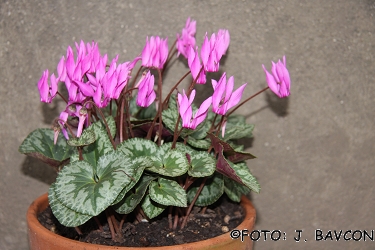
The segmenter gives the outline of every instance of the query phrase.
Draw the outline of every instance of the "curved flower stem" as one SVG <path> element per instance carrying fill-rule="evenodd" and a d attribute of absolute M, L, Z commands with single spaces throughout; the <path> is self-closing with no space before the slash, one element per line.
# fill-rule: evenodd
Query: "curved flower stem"
<path fill-rule="evenodd" d="M 137 72 L 135 77 L 134 77 L 133 81 L 131 85 L 131 88 L 134 88 L 135 83 L 137 78 L 138 78 L 139 74 L 141 71 L 143 67 L 144 66 L 140 66 L 140 67 Z"/>
<path fill-rule="evenodd" d="M 207 177 L 205 177 L 202 182 L 198 190 L 197 191 L 195 196 L 188 208 L 187 213 L 186 211 L 185 217 L 181 225 L 181 229 L 183 229 L 187 223 L 188 218 L 191 211 L 195 203 L 203 188 L 207 179 Z"/>
<path fill-rule="evenodd" d="M 123 121 L 123 112 L 122 112 L 124 109 L 125 102 L 125 98 L 124 96 L 121 100 L 121 101 L 120 122 L 119 137 L 120 143 L 124 142 L 123 141 L 123 129 L 124 131 L 123 126 L 124 122 Z M 125 139 L 127 139 L 126 137 Z"/>
<path fill-rule="evenodd" d="M 159 95 L 159 106 L 158 110 L 159 118 L 159 130 L 158 139 L 158 143 L 159 147 L 161 145 L 162 131 L 163 126 L 162 121 L 162 74 L 159 68 L 158 69 L 159 79 L 158 83 Z"/>
<path fill-rule="evenodd" d="M 167 105 L 171 96 L 173 92 L 177 87 L 191 72 L 192 71 L 188 71 L 175 85 L 175 86 L 172 87 L 169 93 L 163 102 L 163 109 L 167 108 Z"/>
<path fill-rule="evenodd" d="M 111 134 L 108 124 L 103 113 L 102 112 L 93 101 L 89 100 L 85 102 L 85 104 L 89 103 L 93 104 L 93 105 L 100 114 L 106 127 L 107 133 L 111 142 L 112 145 L 115 150 L 116 150 L 116 146 L 112 135 Z"/>
<path fill-rule="evenodd" d="M 57 90 L 57 94 L 64 100 L 67 105 L 68 103 L 68 102 L 62 94 L 58 91 Z"/>
<path fill-rule="evenodd" d="M 106 208 L 105 212 L 108 224 L 111 234 L 112 240 L 115 240 L 115 233 L 114 226 L 113 226 L 111 218 L 109 213 Z"/>
<path fill-rule="evenodd" d="M 161 144 L 162 130 L 163 126 L 162 121 L 162 107 L 163 109 L 162 102 L 162 77 L 160 69 L 159 68 L 157 69 L 159 77 L 158 84 L 158 99 L 159 101 L 158 106 L 158 110 L 156 115 L 148 132 L 146 138 L 150 140 L 153 131 L 156 123 L 156 121 L 159 117 L 159 127 L 157 135 L 158 139 L 158 143 L 159 147 Z"/>
<path fill-rule="evenodd" d="M 173 54 L 171 54 L 171 51 L 174 49 L 177 42 L 177 39 L 176 39 L 170 49 L 168 53 L 168 58 L 163 67 L 162 74 L 164 74 L 164 70 L 166 69 L 168 64 L 170 61 L 172 57 L 177 51 L 177 49 L 174 50 Z"/>
<path fill-rule="evenodd" d="M 245 103 L 261 93 L 267 90 L 270 87 L 267 87 L 263 89 L 251 96 L 242 102 L 238 105 L 232 110 L 228 113 L 227 112 L 226 117 L 229 117 L 231 114 Z"/>

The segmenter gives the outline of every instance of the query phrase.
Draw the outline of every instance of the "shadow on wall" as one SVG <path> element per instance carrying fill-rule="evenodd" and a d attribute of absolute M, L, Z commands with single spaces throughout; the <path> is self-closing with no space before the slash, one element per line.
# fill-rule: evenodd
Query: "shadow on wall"
<path fill-rule="evenodd" d="M 55 181 L 57 174 L 55 170 L 51 167 L 37 159 L 33 157 L 29 156 L 27 156 L 24 161 L 21 168 L 21 171 L 24 175 L 29 176 L 40 181 L 49 185 L 50 185 Z"/>

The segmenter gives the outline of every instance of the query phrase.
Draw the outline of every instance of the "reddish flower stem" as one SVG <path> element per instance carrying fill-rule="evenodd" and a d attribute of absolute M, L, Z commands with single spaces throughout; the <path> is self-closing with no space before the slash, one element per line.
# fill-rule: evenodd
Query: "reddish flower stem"
<path fill-rule="evenodd" d="M 235 107 L 235 108 L 225 115 L 227 117 L 229 116 L 240 107 L 245 103 L 261 93 L 267 90 L 270 87 L 266 87 L 248 98 Z"/>

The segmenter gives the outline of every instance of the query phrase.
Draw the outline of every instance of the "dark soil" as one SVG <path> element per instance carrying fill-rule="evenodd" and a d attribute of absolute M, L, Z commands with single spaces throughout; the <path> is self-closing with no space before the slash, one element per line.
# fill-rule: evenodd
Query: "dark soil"
<path fill-rule="evenodd" d="M 50 206 L 39 215 L 38 219 L 47 229 L 70 239 L 97 244 L 115 246 L 136 246 L 140 247 L 153 246 L 163 246 L 174 245 L 198 241 L 211 238 L 220 235 L 233 229 L 243 221 L 244 215 L 243 209 L 239 204 L 231 202 L 224 195 L 220 200 L 213 205 L 208 207 L 204 214 L 201 213 L 201 208 L 194 208 L 189 218 L 187 226 L 183 229 L 179 229 L 179 227 L 175 230 L 169 229 L 168 222 L 167 213 L 165 212 L 149 222 L 139 222 L 135 220 L 132 222 L 125 222 L 122 228 L 123 236 L 116 242 L 111 239 L 111 235 L 105 218 L 99 218 L 104 231 L 99 230 L 97 225 L 93 219 L 79 227 L 83 234 L 79 236 L 75 229 L 62 226 L 53 215 Z M 132 218 L 128 215 L 127 220 Z"/>

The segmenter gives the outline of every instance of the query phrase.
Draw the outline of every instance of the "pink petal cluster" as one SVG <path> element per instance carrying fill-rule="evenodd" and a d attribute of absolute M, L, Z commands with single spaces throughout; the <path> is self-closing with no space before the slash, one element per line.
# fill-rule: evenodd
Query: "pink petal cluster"
<path fill-rule="evenodd" d="M 202 67 L 202 64 L 201 64 L 198 52 L 198 48 L 197 47 L 194 51 L 193 47 L 191 47 L 189 48 L 188 59 L 188 64 L 191 71 L 192 76 L 196 83 L 201 84 L 205 84 L 206 82 L 206 73 Z"/>
<path fill-rule="evenodd" d="M 39 93 L 40 91 L 41 101 L 47 102 L 51 102 L 57 92 L 57 82 L 64 82 L 69 96 L 66 110 L 61 114 L 59 123 L 66 138 L 68 138 L 65 123 L 67 120 L 68 116 L 79 117 L 79 122 L 76 136 L 80 136 L 87 116 L 87 111 L 83 112 L 91 105 L 83 106 L 84 101 L 91 100 L 100 108 L 106 107 L 111 99 L 118 99 L 122 91 L 127 84 L 130 78 L 131 72 L 137 61 L 141 59 L 140 57 L 135 58 L 132 62 L 126 62 L 121 64 L 117 64 L 118 56 L 113 59 L 108 68 L 107 65 L 107 55 L 101 56 L 97 43 L 94 42 L 85 44 L 82 40 L 80 44 L 76 43 L 76 59 L 74 56 L 73 49 L 69 46 L 67 49 L 66 58 L 63 56 L 57 66 L 58 78 L 53 73 L 51 76 L 51 87 L 48 86 L 48 70 L 45 71 L 38 83 Z M 74 110 L 71 109 L 74 105 Z"/>
<path fill-rule="evenodd" d="M 221 58 L 226 52 L 229 46 L 230 40 L 229 30 L 224 30 L 220 29 L 217 34 L 212 34 L 210 39 L 207 38 L 207 32 L 205 36 L 204 41 L 202 45 L 201 52 L 201 56 L 205 71 L 210 72 L 217 72 L 219 69 L 219 63 Z"/>
<path fill-rule="evenodd" d="M 238 104 L 242 96 L 245 87 L 246 87 L 247 83 L 240 86 L 237 90 L 233 91 L 234 85 L 234 78 L 232 75 L 227 82 L 226 77 L 225 71 L 218 82 L 212 78 L 212 84 L 214 91 L 212 104 L 213 108 L 213 112 L 221 115 L 225 115 L 228 110 Z"/>
<path fill-rule="evenodd" d="M 87 109 L 83 106 L 79 104 L 70 104 L 72 105 L 68 105 L 64 111 L 60 113 L 60 116 L 58 122 L 61 128 L 61 130 L 65 138 L 68 140 L 69 138 L 68 129 L 67 131 L 66 123 L 68 119 L 69 116 L 78 118 L 78 124 L 71 124 L 71 129 L 75 132 L 77 137 L 80 137 L 83 131 L 84 124 L 87 119 Z M 57 136 L 59 134 L 55 134 L 55 139 L 54 143 L 56 144 Z"/>
<path fill-rule="evenodd" d="M 147 36 L 146 43 L 146 44 L 142 52 L 142 66 L 148 67 L 152 67 L 162 69 L 165 63 L 168 56 L 168 39 L 164 40 L 157 36 L 156 37 L 152 36 L 151 35 L 150 41 Z"/>
<path fill-rule="evenodd" d="M 154 101 L 156 97 L 156 94 L 154 88 L 154 76 L 150 74 L 150 70 L 145 74 L 143 74 L 138 84 L 137 85 L 139 90 L 136 102 L 138 106 L 145 107 L 147 107 L 151 105 Z"/>
<path fill-rule="evenodd" d="M 266 75 L 266 80 L 270 89 L 279 97 L 282 98 L 286 97 L 290 95 L 290 85 L 291 83 L 289 73 L 286 67 L 286 58 L 287 57 L 283 56 L 283 62 L 280 61 L 280 60 L 276 63 L 272 62 L 271 74 L 267 71 L 264 65 L 262 65 L 263 68 Z"/>
<path fill-rule="evenodd" d="M 204 121 L 207 115 L 208 109 L 210 106 L 212 102 L 212 97 L 207 98 L 201 105 L 199 109 L 195 112 L 194 116 L 193 117 L 192 107 L 192 103 L 195 97 L 195 90 L 192 91 L 190 97 L 188 98 L 183 89 L 183 94 L 178 93 L 178 106 L 180 115 L 182 119 L 182 127 L 191 129 L 195 129 L 198 125 Z"/>
<path fill-rule="evenodd" d="M 48 72 L 48 69 L 44 71 L 43 74 L 38 83 L 38 87 L 40 95 L 40 98 L 42 102 L 51 103 L 51 102 L 56 95 L 58 90 L 58 79 L 53 73 L 50 78 L 51 85 L 48 84 L 49 70 Z"/>
<path fill-rule="evenodd" d="M 177 33 L 177 37 L 176 48 L 178 52 L 177 57 L 181 54 L 186 58 L 188 58 L 190 47 L 195 47 L 196 42 L 195 38 L 196 30 L 196 21 L 191 19 L 189 17 L 186 22 L 185 26 L 182 30 L 181 35 Z"/>

